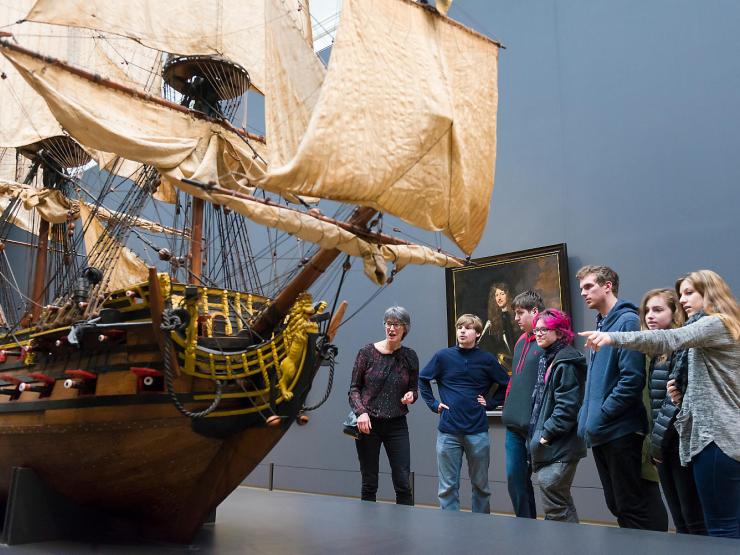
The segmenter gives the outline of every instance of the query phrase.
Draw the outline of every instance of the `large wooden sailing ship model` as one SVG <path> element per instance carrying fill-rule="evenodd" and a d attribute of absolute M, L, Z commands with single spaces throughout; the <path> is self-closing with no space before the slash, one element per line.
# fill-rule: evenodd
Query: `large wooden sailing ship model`
<path fill-rule="evenodd" d="M 342 283 L 352 257 L 361 258 L 365 274 L 380 286 L 407 264 L 459 265 L 460 260 L 437 249 L 410 243 L 382 232 L 382 216 L 387 213 L 421 229 L 441 232 L 468 255 L 481 237 L 494 181 L 498 44 L 408 0 L 346 0 L 328 70 L 313 52 L 306 0 L 231 0 L 106 2 L 86 0 L 39 0 L 4 9 L 0 23 L 0 206 L 0 275 L 3 279 L 0 354 L 0 501 L 8 496 L 12 467 L 31 467 L 51 489 L 74 502 L 106 514 L 111 528 L 142 538 L 189 541 L 210 512 L 252 471 L 296 419 L 304 420 L 308 392 L 320 365 L 335 355 L 331 340 L 340 318 L 335 306 L 311 296 Z M 266 138 L 246 131 L 247 98 L 263 98 Z M 324 215 L 326 200 L 338 213 Z"/>

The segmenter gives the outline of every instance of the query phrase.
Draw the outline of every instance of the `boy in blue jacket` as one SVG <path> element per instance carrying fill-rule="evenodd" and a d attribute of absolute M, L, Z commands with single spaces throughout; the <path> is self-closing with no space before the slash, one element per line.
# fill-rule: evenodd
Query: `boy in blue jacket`
<path fill-rule="evenodd" d="M 432 411 L 440 414 L 436 447 L 439 479 L 438 496 L 442 510 L 459 510 L 459 484 L 463 452 L 467 459 L 472 488 L 472 512 L 490 513 L 490 491 L 488 485 L 488 472 L 490 449 L 486 411 L 495 409 L 503 400 L 509 378 L 494 356 L 478 347 L 476 343 L 484 328 L 479 317 L 471 314 L 464 314 L 457 319 L 456 326 L 457 346 L 439 350 L 419 374 L 419 390 L 422 397 Z M 435 398 L 430 384 L 431 380 L 436 380 L 441 402 Z M 495 382 L 499 388 L 487 402 L 485 395 Z"/>
<path fill-rule="evenodd" d="M 609 347 L 590 354 L 584 401 L 578 417 L 578 433 L 592 450 L 608 508 L 616 518 L 620 527 L 646 529 L 664 529 L 653 518 L 641 475 L 642 445 L 647 428 L 647 417 L 642 397 L 646 377 L 644 356 L 637 351 Z M 637 307 L 632 303 L 618 300 L 619 277 L 615 271 L 605 266 L 585 266 L 575 275 L 580 282 L 581 295 L 589 308 L 597 311 L 597 329 L 601 331 L 636 331 L 640 329 Z"/>

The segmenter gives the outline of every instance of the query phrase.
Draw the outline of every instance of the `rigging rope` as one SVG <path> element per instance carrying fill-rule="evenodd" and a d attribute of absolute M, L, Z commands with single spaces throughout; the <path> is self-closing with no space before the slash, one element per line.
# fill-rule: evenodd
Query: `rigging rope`
<path fill-rule="evenodd" d="M 335 358 L 338 353 L 337 347 L 332 344 L 323 344 L 320 349 L 322 358 L 328 362 L 329 366 L 329 372 L 326 391 L 324 395 L 320 401 L 314 405 L 306 406 L 301 407 L 301 411 L 306 412 L 315 410 L 324 404 L 328 399 L 332 390 L 335 371 Z"/>
<path fill-rule="evenodd" d="M 171 367 L 172 343 L 170 333 L 182 325 L 180 318 L 172 311 L 168 309 L 162 315 L 162 322 L 160 327 L 164 335 L 165 341 L 163 357 L 163 361 L 165 372 L 165 382 L 167 391 L 175 406 L 181 414 L 194 419 L 205 417 L 216 409 L 221 402 L 223 384 L 221 380 L 216 380 L 216 392 L 215 397 L 211 405 L 207 408 L 201 411 L 196 412 L 190 411 L 182 404 L 174 390 L 174 374 Z"/>

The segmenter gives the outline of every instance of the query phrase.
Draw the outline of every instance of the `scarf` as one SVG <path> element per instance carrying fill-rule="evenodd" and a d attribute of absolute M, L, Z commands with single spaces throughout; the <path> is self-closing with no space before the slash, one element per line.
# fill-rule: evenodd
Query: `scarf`
<path fill-rule="evenodd" d="M 534 430 L 540 415 L 545 391 L 547 368 L 553 361 L 558 352 L 564 348 L 567 344 L 561 339 L 559 339 L 545 349 L 539 359 L 538 366 L 537 380 L 532 395 L 533 406 L 529 426 L 529 438 L 533 437 Z"/>

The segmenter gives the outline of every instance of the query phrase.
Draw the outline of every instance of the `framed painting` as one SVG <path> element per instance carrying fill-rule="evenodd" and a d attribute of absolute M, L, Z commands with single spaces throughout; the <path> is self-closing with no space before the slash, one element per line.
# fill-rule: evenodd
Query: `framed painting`
<path fill-rule="evenodd" d="M 546 307 L 561 309 L 570 315 L 570 302 L 566 243 L 548 246 L 471 260 L 471 265 L 446 270 L 448 337 L 449 345 L 455 345 L 455 322 L 460 315 L 470 313 L 478 315 L 484 324 L 484 330 L 478 345 L 493 354 L 511 375 L 512 350 L 522 332 L 515 322 L 511 304 L 516 295 L 527 290 L 537 291 L 543 297 Z"/>

